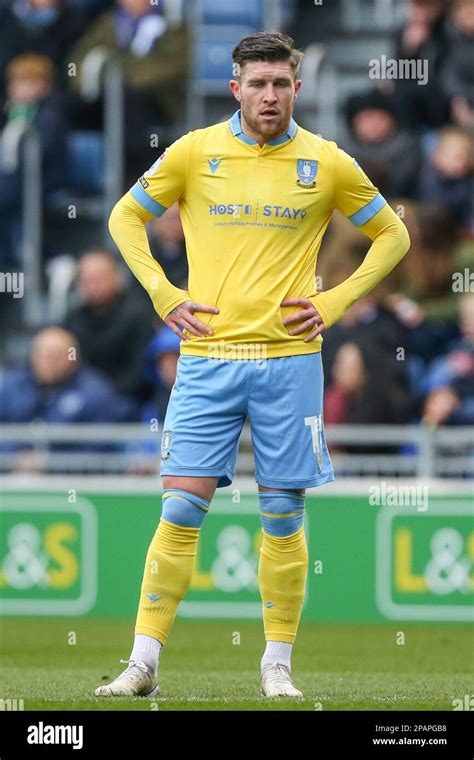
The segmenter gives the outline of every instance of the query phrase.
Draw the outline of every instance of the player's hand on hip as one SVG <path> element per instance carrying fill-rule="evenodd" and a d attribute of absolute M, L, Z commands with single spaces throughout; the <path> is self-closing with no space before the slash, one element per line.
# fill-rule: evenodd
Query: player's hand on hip
<path fill-rule="evenodd" d="M 322 317 L 309 299 L 301 298 L 290 298 L 283 301 L 280 306 L 297 306 L 302 307 L 300 311 L 287 317 L 283 320 L 283 324 L 286 326 L 301 322 L 301 324 L 289 330 L 289 335 L 297 335 L 307 331 L 311 330 L 310 334 L 304 338 L 304 342 L 309 342 L 315 339 L 325 328 Z"/>
<path fill-rule="evenodd" d="M 181 330 L 183 329 L 198 337 L 212 335 L 213 331 L 209 326 L 194 316 L 194 312 L 203 312 L 213 314 L 219 314 L 219 309 L 215 307 L 190 301 L 185 301 L 173 309 L 166 317 L 164 321 L 173 331 L 176 334 L 184 340 L 189 340 L 189 337 Z"/>

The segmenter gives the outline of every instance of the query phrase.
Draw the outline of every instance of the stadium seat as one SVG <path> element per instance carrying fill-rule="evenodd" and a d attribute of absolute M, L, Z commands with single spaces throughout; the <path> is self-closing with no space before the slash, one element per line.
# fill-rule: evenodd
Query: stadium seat
<path fill-rule="evenodd" d="M 231 52 L 241 39 L 260 30 L 281 28 L 292 20 L 295 9 L 295 0 L 226 0 L 220 3 L 215 0 L 197 0 L 192 4 L 187 4 L 185 12 L 189 25 L 193 28 L 191 76 L 188 89 L 187 120 L 195 129 L 196 124 L 204 124 L 205 116 L 205 98 L 229 97 L 228 81 L 233 77 Z"/>
<path fill-rule="evenodd" d="M 201 24 L 208 24 L 231 25 L 247 25 L 261 29 L 263 26 L 264 14 L 264 0 L 226 0 L 220 3 L 215 0 L 201 0 Z"/>
<path fill-rule="evenodd" d="M 386 33 L 370 30 L 370 32 L 334 37 L 327 41 L 328 54 L 340 70 L 364 72 L 367 78 L 368 62 L 372 59 L 379 60 L 383 54 L 390 58 L 395 54 L 395 44 L 392 36 Z M 374 83 L 369 79 L 367 88 Z"/>
<path fill-rule="evenodd" d="M 227 93 L 229 79 L 232 78 L 232 51 L 239 39 L 253 32 L 253 29 L 242 27 L 218 27 L 201 27 L 197 33 L 196 62 L 196 79 L 199 84 L 200 90 L 207 94 L 219 94 L 223 92 Z"/>
<path fill-rule="evenodd" d="M 68 138 L 68 187 L 78 192 L 91 193 L 99 193 L 103 192 L 104 176 L 105 154 L 104 138 L 100 132 L 86 131 L 77 131 L 71 133 Z"/>
<path fill-rule="evenodd" d="M 295 18 L 297 5 L 297 0 L 281 0 L 280 14 L 281 22 L 283 30 L 292 24 Z"/>
<path fill-rule="evenodd" d="M 45 201 L 47 212 L 63 214 L 65 208 L 73 204 L 82 219 L 97 220 L 102 219 L 103 214 L 105 167 L 105 144 L 103 135 L 99 132 L 78 131 L 69 133 L 67 140 L 67 170 L 65 186 L 47 194 Z M 55 222 L 52 226 L 53 230 L 59 225 Z"/>

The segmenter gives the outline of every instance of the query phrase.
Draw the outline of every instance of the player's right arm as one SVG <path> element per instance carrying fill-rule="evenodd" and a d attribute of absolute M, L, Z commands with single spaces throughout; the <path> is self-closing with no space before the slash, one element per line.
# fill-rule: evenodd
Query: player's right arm
<path fill-rule="evenodd" d="M 183 328 L 195 335 L 212 334 L 209 327 L 192 315 L 197 311 L 212 313 L 219 313 L 217 308 L 201 304 L 197 304 L 191 301 L 188 292 L 175 286 L 167 279 L 163 269 L 153 256 L 150 249 L 145 226 L 153 218 L 161 215 L 175 202 L 184 196 L 185 191 L 189 145 L 189 134 L 174 143 L 117 203 L 112 210 L 109 221 L 109 228 L 112 237 L 131 270 L 148 293 L 158 314 L 175 333 L 186 339 L 179 327 Z"/>

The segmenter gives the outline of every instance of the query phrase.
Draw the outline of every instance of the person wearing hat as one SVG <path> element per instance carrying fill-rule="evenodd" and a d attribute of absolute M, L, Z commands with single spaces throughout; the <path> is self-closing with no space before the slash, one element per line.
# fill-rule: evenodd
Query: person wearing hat
<path fill-rule="evenodd" d="M 411 197 L 420 162 L 420 151 L 418 139 L 400 126 L 395 99 L 376 90 L 351 96 L 347 101 L 344 109 L 349 133 L 344 143 L 344 150 L 356 158 L 380 189 L 381 193 L 389 197 L 397 196 Z"/>
<path fill-rule="evenodd" d="M 181 339 L 165 324 L 155 335 L 147 347 L 146 354 L 147 365 L 149 378 L 155 388 L 153 399 L 144 406 L 143 420 L 157 419 L 160 423 L 164 420 L 171 390 L 176 379 L 177 365 L 180 352 L 180 345 Z"/>

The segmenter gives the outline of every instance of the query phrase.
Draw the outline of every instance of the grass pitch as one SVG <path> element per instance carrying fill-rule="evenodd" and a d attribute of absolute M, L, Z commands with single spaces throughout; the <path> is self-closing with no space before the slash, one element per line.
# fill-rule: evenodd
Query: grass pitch
<path fill-rule="evenodd" d="M 320 623 L 301 623 L 292 660 L 292 674 L 295 685 L 304 692 L 303 701 L 286 698 L 264 699 L 259 694 L 259 665 L 264 646 L 262 623 L 257 622 L 176 620 L 168 643 L 162 652 L 159 672 L 160 696 L 153 698 L 95 698 L 93 688 L 112 679 L 125 667 L 118 661 L 129 656 L 133 632 L 133 620 L 59 618 L 45 619 L 10 619 L 0 623 L 0 649 L 2 653 L 0 671 L 0 697 L 24 700 L 24 710 L 386 710 L 453 710 L 453 701 L 472 693 L 472 670 L 474 655 L 472 631 L 468 626 L 423 624 L 339 625 Z M 397 645 L 397 635 L 402 630 L 406 643 Z"/>

